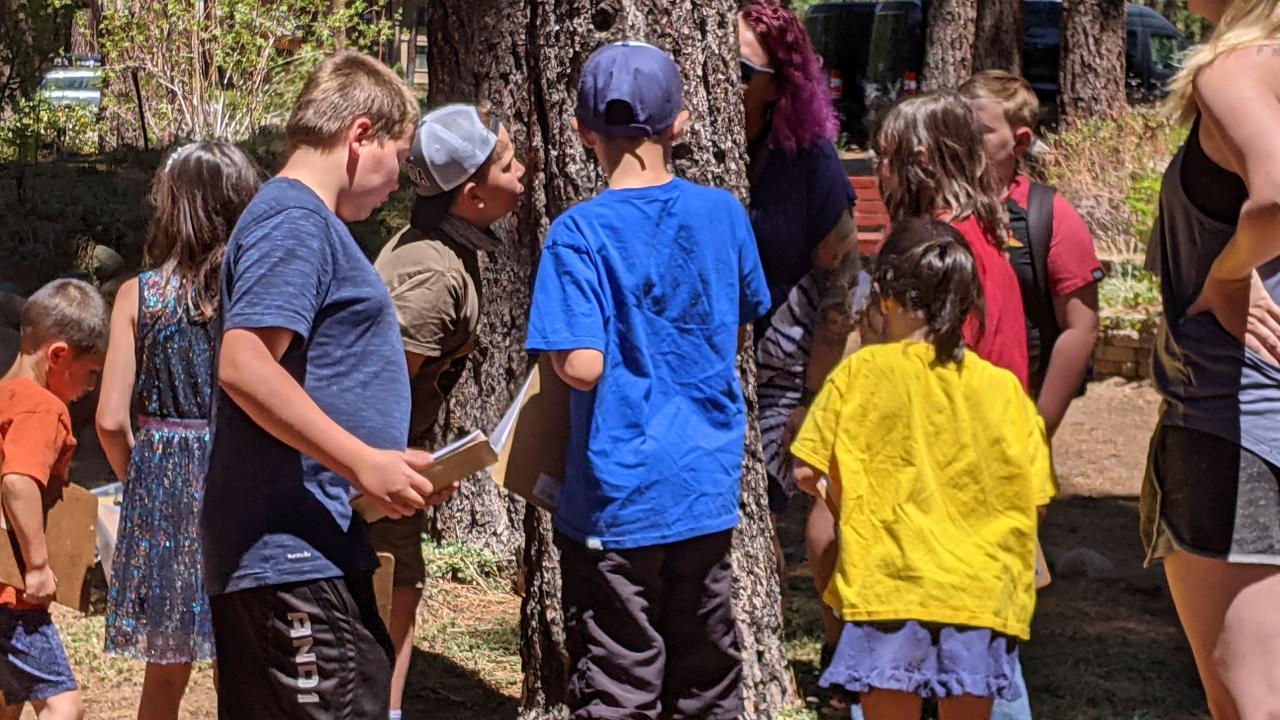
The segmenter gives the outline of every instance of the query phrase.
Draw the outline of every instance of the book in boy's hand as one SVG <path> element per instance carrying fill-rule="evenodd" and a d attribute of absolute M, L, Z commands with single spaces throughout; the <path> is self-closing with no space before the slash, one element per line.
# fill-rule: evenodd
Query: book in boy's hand
<path fill-rule="evenodd" d="M 95 565 L 97 552 L 96 531 L 98 512 L 98 498 L 79 486 L 67 484 L 62 491 L 62 499 L 51 507 L 46 516 L 45 529 L 49 566 L 57 580 L 57 586 L 53 601 L 81 612 L 87 612 L 89 604 L 89 575 Z M 25 588 L 25 565 L 22 560 L 15 534 L 8 527 L 0 512 L 0 581 L 21 591 Z"/>
<path fill-rule="evenodd" d="M 484 432 L 475 431 L 432 453 L 433 462 L 423 475 L 430 481 L 434 491 L 438 492 L 464 479 L 493 465 L 499 459 Z M 371 499 L 362 495 L 352 500 L 352 507 L 369 523 L 385 518 L 387 513 Z"/>

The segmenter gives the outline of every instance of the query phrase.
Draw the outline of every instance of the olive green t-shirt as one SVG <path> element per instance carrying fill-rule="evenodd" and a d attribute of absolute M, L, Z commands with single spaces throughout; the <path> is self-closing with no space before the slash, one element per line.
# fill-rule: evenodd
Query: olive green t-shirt
<path fill-rule="evenodd" d="M 426 233 L 410 225 L 399 233 L 383 248 L 374 264 L 389 291 L 398 317 L 405 351 L 426 356 L 423 366 L 410 381 L 412 398 L 409 445 L 431 449 L 437 438 L 436 423 L 445 400 L 465 368 L 467 359 L 476 345 L 481 303 L 478 241 L 492 241 L 489 237 L 472 228 L 459 229 L 459 222 L 453 222 Z"/>

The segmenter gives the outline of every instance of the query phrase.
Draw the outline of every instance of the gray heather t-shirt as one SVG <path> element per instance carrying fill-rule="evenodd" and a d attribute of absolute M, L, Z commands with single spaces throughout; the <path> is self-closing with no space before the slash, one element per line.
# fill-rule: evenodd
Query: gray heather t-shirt
<path fill-rule="evenodd" d="M 241 216 L 229 242 L 222 275 L 223 328 L 285 328 L 297 334 L 280 362 L 330 418 L 373 448 L 405 449 L 410 410 L 406 362 L 395 312 L 383 282 L 343 224 L 305 184 L 278 177 L 266 183 Z M 266 433 L 219 387 L 214 398 L 213 438 L 201 518 L 208 592 L 212 596 L 261 586 L 371 573 L 377 565 L 364 521 L 351 510 L 352 487 L 347 480 Z"/>

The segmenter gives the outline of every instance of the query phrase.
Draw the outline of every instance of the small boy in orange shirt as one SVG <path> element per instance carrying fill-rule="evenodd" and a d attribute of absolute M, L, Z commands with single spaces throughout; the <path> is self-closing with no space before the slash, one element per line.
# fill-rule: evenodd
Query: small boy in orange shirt
<path fill-rule="evenodd" d="M 94 287 L 80 280 L 61 279 L 48 284 L 33 294 L 22 309 L 20 355 L 0 380 L 0 500 L 9 534 L 16 538 L 25 571 L 23 591 L 0 582 L 0 720 L 18 720 L 24 704 L 30 702 L 41 720 L 76 720 L 84 715 L 83 703 L 58 632 L 48 612 L 58 583 L 50 567 L 44 525 L 48 509 L 60 499 L 76 444 L 67 405 L 92 391 L 103 366 L 110 319 L 105 301 Z"/>

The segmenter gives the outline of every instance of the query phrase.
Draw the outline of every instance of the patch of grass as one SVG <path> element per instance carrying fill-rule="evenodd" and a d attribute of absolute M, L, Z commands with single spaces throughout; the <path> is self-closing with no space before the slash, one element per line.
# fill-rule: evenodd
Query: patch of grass
<path fill-rule="evenodd" d="M 428 572 L 431 577 L 457 583 L 494 589 L 505 583 L 501 561 L 496 557 L 476 548 L 454 542 L 436 544 L 424 539 L 423 549 Z"/>
<path fill-rule="evenodd" d="M 441 581 L 430 586 L 419 611 L 415 645 L 422 650 L 447 657 L 451 662 L 472 673 L 497 690 L 509 694 L 518 692 L 522 679 L 519 651 L 519 599 L 507 591 Z"/>

